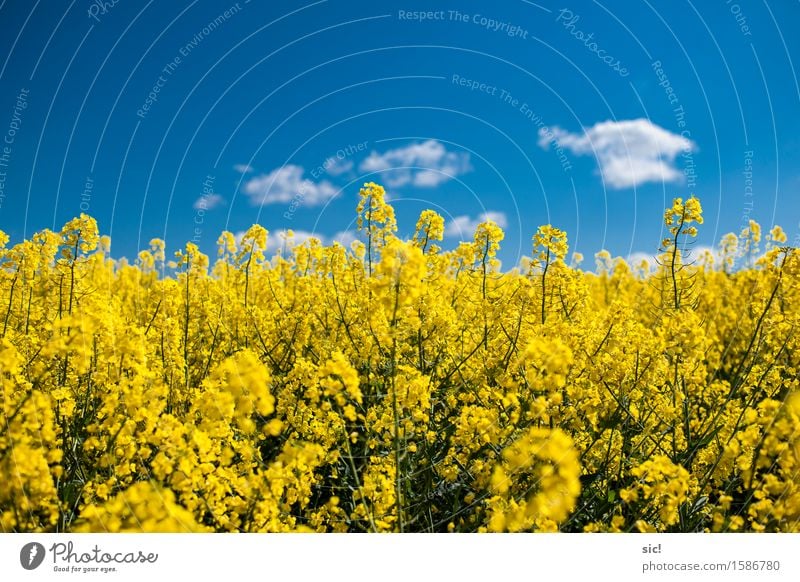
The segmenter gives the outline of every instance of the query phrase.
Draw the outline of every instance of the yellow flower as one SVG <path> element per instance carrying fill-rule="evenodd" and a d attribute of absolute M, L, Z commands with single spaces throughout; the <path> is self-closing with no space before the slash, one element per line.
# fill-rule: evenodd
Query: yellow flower
<path fill-rule="evenodd" d="M 577 268 L 580 256 L 569 257 L 567 233 L 549 224 L 534 232 L 532 254 L 513 269 L 500 269 L 500 246 L 506 235 L 497 224 L 486 220 L 469 239 L 443 249 L 444 218 L 430 209 L 422 212 L 410 240 L 400 239 L 395 213 L 382 186 L 367 182 L 360 191 L 357 212 L 360 239 L 347 248 L 313 239 L 266 257 L 273 245 L 265 228 L 256 224 L 239 237 L 222 232 L 215 263 L 190 241 L 168 263 L 166 242 L 153 238 L 132 262 L 110 258 L 111 241 L 86 214 L 13 245 L 3 232 L 0 241 L 0 532 L 88 531 L 353 532 L 396 531 L 693 531 L 796 532 L 800 526 L 800 382 L 795 354 L 800 352 L 800 257 L 778 226 L 769 231 L 761 254 L 761 226 L 751 221 L 740 235 L 724 235 L 717 254 L 695 252 L 692 245 L 704 221 L 699 200 L 676 198 L 664 212 L 664 245 L 654 262 L 636 266 L 600 250 L 594 272 Z"/>

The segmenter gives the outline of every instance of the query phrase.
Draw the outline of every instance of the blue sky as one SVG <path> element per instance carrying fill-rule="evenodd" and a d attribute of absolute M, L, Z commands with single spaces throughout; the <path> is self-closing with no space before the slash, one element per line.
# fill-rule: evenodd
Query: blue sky
<path fill-rule="evenodd" d="M 82 211 L 92 214 L 112 237 L 112 254 L 131 257 L 153 237 L 165 238 L 173 251 L 190 239 L 212 254 L 220 231 L 241 232 L 256 221 L 274 233 L 293 228 L 299 239 L 312 233 L 326 241 L 351 239 L 358 187 L 368 179 L 384 183 L 396 208 L 402 234 L 410 234 L 420 210 L 433 207 L 448 219 L 447 247 L 471 236 L 474 225 L 486 216 L 504 225 L 507 235 L 500 255 L 507 266 L 530 252 L 530 238 L 540 224 L 551 223 L 568 231 L 571 247 L 589 257 L 603 247 L 620 256 L 653 252 L 661 239 L 661 214 L 674 196 L 699 195 L 707 216 L 698 244 L 711 245 L 751 217 L 767 225 L 781 223 L 792 240 L 800 234 L 800 90 L 794 64 L 800 64 L 800 42 L 793 29 L 800 20 L 800 3 L 795 1 L 615 2 L 374 2 L 335 0 L 312 2 L 226 2 L 0 0 L 0 227 L 16 242 L 42 228 L 56 228 Z"/>

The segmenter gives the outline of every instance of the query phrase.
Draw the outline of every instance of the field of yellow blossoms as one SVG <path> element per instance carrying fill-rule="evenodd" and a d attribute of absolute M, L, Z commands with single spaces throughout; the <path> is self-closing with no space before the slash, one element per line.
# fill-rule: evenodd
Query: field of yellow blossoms
<path fill-rule="evenodd" d="M 690 251 L 703 215 L 698 199 L 677 200 L 666 210 L 663 249 L 653 270 L 599 253 L 593 266 L 579 269 L 562 230 L 544 225 L 533 235 L 530 259 L 514 270 L 501 270 L 496 255 L 504 235 L 497 225 L 487 221 L 453 251 L 442 251 L 443 218 L 430 210 L 422 213 L 411 240 L 398 240 L 394 213 L 377 183 L 363 186 L 357 211 L 363 243 L 325 246 L 314 240 L 266 257 L 268 232 L 256 224 L 238 240 L 228 231 L 219 238 L 219 255 L 213 263 L 192 244 L 168 258 L 162 241 L 154 239 L 133 264 L 109 258 L 110 241 L 85 214 L 55 232 L 46 230 L 11 248 L 0 231 L 0 532 L 204 531 L 287 532 L 480 531 L 649 532 L 800 531 L 800 258 L 777 226 L 763 236 L 758 224 L 724 238 L 717 253 Z"/>

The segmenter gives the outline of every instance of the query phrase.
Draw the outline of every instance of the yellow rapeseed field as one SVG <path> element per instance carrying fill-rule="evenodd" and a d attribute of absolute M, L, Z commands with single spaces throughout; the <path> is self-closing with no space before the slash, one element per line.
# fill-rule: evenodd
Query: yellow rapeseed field
<path fill-rule="evenodd" d="M 266 257 L 268 232 L 256 224 L 239 239 L 223 232 L 214 264 L 191 243 L 169 261 L 162 240 L 153 240 L 132 265 L 109 257 L 110 242 L 89 215 L 70 220 L 59 233 L 46 230 L 8 249 L 8 237 L 0 231 L 0 531 L 244 531 L 248 532 L 335 531 L 586 531 L 800 531 L 800 392 L 799 388 L 800 259 L 778 226 L 763 237 L 758 224 L 724 238 L 717 253 L 689 251 L 703 216 L 698 199 L 678 200 L 664 214 L 666 239 L 654 270 L 597 253 L 595 266 L 581 270 L 562 230 L 542 225 L 533 236 L 530 261 L 502 272 L 495 256 L 505 235 L 490 221 L 452 251 L 441 250 L 444 220 L 432 210 L 422 213 L 412 239 L 398 240 L 394 213 L 378 184 L 363 186 L 357 213 L 363 240 L 348 248 L 311 241 Z"/>

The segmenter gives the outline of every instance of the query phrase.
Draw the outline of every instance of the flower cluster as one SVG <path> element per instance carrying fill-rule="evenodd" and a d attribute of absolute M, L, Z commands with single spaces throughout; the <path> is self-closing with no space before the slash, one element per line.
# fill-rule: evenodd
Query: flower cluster
<path fill-rule="evenodd" d="M 215 262 L 190 243 L 169 258 L 164 242 L 156 239 L 131 263 L 110 258 L 110 243 L 92 218 L 81 214 L 57 232 L 46 230 L 12 247 L 0 231 L 0 531 L 240 531 L 244 532 L 513 531 L 798 531 L 800 527 L 800 333 L 800 258 L 778 226 L 763 233 L 758 223 L 722 239 L 718 253 L 693 254 L 692 244 L 704 219 L 698 199 L 676 199 L 664 214 L 665 237 L 656 265 L 632 265 L 601 250 L 594 271 L 580 270 L 563 231 L 547 224 L 534 233 L 529 256 L 518 268 L 502 271 L 497 257 L 505 233 L 489 220 L 453 250 L 443 250 L 444 220 L 436 211 L 424 210 L 409 241 L 398 238 L 395 214 L 380 184 L 368 183 L 360 191 L 357 209 L 361 238 L 347 248 L 313 239 L 268 253 L 271 233 L 255 224 L 241 238 L 223 232 Z"/>

